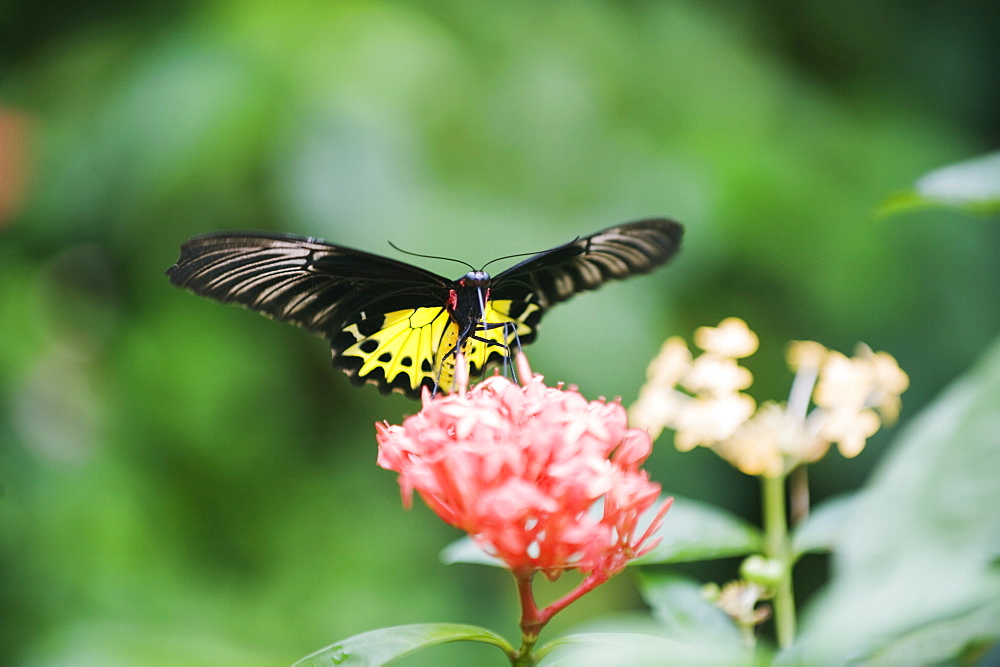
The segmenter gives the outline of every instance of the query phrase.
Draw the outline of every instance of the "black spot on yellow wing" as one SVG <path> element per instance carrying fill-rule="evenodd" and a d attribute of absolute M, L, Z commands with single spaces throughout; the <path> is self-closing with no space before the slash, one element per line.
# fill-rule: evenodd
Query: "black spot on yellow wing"
<path fill-rule="evenodd" d="M 331 342 L 334 365 L 347 373 L 354 384 L 373 383 L 382 393 L 399 392 L 418 398 L 421 385 L 434 389 L 439 359 L 448 340 L 457 338 L 457 327 L 443 306 L 405 309 L 384 313 L 359 313 L 359 317 L 340 332 Z"/>
<path fill-rule="evenodd" d="M 418 397 L 422 386 L 434 391 L 435 387 L 447 392 L 453 390 L 456 356 L 449 353 L 458 341 L 459 327 L 443 307 L 408 309 L 362 318 L 346 327 L 333 342 L 334 365 L 346 372 L 355 384 L 373 383 L 382 393 L 399 392 L 412 397 Z M 471 375 L 480 375 L 490 364 L 501 363 L 520 339 L 531 339 L 541 311 L 536 305 L 503 301 L 488 301 L 486 307 L 486 324 L 511 324 L 475 332 L 476 336 L 495 343 L 489 344 L 470 338 L 464 344 L 463 353 Z"/>

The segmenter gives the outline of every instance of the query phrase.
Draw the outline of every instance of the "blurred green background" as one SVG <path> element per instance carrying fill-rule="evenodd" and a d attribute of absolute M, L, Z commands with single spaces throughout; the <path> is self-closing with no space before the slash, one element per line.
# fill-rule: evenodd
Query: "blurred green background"
<path fill-rule="evenodd" d="M 286 663 L 335 640 L 384 625 L 433 621 L 475 622 L 514 636 L 517 604 L 508 574 L 490 568 L 439 565 L 436 552 L 457 535 L 421 506 L 403 512 L 394 475 L 375 467 L 374 421 L 412 414 L 417 404 L 353 387 L 329 366 L 327 344 L 301 331 L 170 288 L 163 274 L 187 236 L 227 228 L 281 230 L 393 255 L 387 240 L 414 251 L 458 257 L 477 265 L 500 255 L 543 249 L 616 223 L 651 215 L 673 216 L 688 226 L 683 252 L 668 269 L 580 297 L 548 314 L 530 360 L 549 380 L 576 383 L 586 395 L 635 397 L 661 340 L 737 314 L 762 336 L 762 350 L 751 360 L 757 400 L 785 397 L 790 379 L 781 357 L 786 340 L 809 338 L 849 353 L 859 340 L 894 354 L 912 379 L 901 416 L 904 422 L 976 358 L 1000 326 L 1000 233 L 994 220 L 932 210 L 876 222 L 872 212 L 882 200 L 938 166 L 988 152 L 1000 144 L 1000 5 L 995 3 L 889 2 L 458 2 L 37 2 L 6 0 L 0 9 L 0 663 L 160 661 Z M 680 456 L 663 437 L 648 466 L 666 490 L 716 502 L 753 521 L 758 515 L 757 486 L 703 450 Z M 832 456 L 810 471 L 817 499 L 858 486 L 892 439 L 882 432 L 857 460 Z M 640 607 L 627 573 L 558 617 L 547 639 L 586 618 Z M 430 661 L 498 660 L 492 649 L 444 647 L 428 654 Z M 722 580 L 736 576 L 733 562 L 696 570 Z M 423 262 L 446 275 L 461 273 L 453 264 Z M 819 582 L 824 561 L 802 564 Z"/>

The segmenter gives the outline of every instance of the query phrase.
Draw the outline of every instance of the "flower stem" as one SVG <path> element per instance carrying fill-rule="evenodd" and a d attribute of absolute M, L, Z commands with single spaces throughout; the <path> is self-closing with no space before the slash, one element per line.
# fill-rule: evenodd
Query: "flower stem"
<path fill-rule="evenodd" d="M 768 557 L 779 561 L 782 565 L 782 574 L 775 591 L 774 604 L 774 619 L 778 643 L 781 648 L 787 647 L 792 643 L 796 630 L 796 616 L 791 575 L 792 568 L 786 512 L 785 487 L 785 477 L 766 477 L 762 477 L 764 526 L 766 535 L 765 552 Z"/>
<path fill-rule="evenodd" d="M 511 657 L 511 663 L 512 667 L 535 667 L 537 662 L 532 652 L 534 641 L 528 642 L 524 639 L 522 645 L 516 654 Z"/>
<path fill-rule="evenodd" d="M 547 621 L 539 612 L 533 595 L 532 582 L 534 574 L 533 570 L 516 570 L 512 572 L 515 578 L 521 605 L 521 619 L 520 624 L 522 635 L 521 647 L 516 654 L 510 656 L 511 664 L 516 667 L 533 667 L 537 663 L 532 651 L 542 628 Z"/>
<path fill-rule="evenodd" d="M 808 475 L 808 468 L 804 465 L 799 465 L 789 475 L 790 522 L 793 528 L 807 519 L 810 511 L 810 499 Z"/>
<path fill-rule="evenodd" d="M 527 667 L 535 665 L 539 656 L 533 655 L 532 651 L 541 631 L 554 615 L 585 594 L 609 579 L 604 573 L 594 573 L 588 576 L 572 591 L 539 611 L 533 595 L 532 582 L 534 570 L 512 572 L 517 583 L 522 612 L 520 624 L 522 635 L 522 644 L 517 653 L 510 656 L 512 664 L 518 667 Z"/>

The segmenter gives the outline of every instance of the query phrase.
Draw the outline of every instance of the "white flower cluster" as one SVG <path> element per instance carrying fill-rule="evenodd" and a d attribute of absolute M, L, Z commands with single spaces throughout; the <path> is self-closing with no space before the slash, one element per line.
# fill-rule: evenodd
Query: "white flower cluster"
<path fill-rule="evenodd" d="M 901 394 L 910 382 L 891 355 L 861 345 L 852 358 L 812 341 L 796 341 L 788 346 L 787 361 L 796 374 L 787 403 L 766 402 L 758 408 L 754 399 L 744 392 L 754 380 L 749 370 L 739 365 L 738 360 L 753 354 L 758 348 L 758 338 L 741 319 L 728 317 L 716 327 L 700 327 L 695 334 L 695 344 L 702 352 L 695 358 L 682 338 L 670 337 L 647 369 L 648 380 L 630 411 L 631 425 L 647 429 L 655 439 L 665 427 L 675 430 L 675 447 L 684 452 L 699 446 L 709 447 L 746 474 L 779 478 L 799 465 L 821 459 L 834 443 L 845 457 L 855 457 L 884 421 L 893 421 L 898 414 Z"/>

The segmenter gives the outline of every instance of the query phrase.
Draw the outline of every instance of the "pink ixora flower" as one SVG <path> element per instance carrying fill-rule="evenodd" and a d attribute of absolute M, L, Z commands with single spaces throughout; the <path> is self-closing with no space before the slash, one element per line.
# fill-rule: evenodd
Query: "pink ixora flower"
<path fill-rule="evenodd" d="M 432 398 L 424 393 L 422 411 L 405 419 L 402 425 L 377 424 L 380 467 L 398 472 L 404 503 L 410 505 L 413 490 L 446 522 L 469 533 L 481 548 L 503 561 L 520 578 L 541 571 L 551 580 L 567 569 L 576 569 L 588 576 L 587 591 L 624 568 L 628 561 L 651 550 L 659 540 L 650 538 L 660 525 L 671 501 L 661 503 L 650 525 L 640 526 L 640 516 L 656 504 L 661 490 L 640 467 L 651 451 L 651 440 L 645 431 L 628 428 L 625 409 L 617 402 L 588 401 L 573 388 L 549 387 L 529 372 L 521 373 L 530 379 L 522 386 L 496 375 L 467 391 Z"/>

